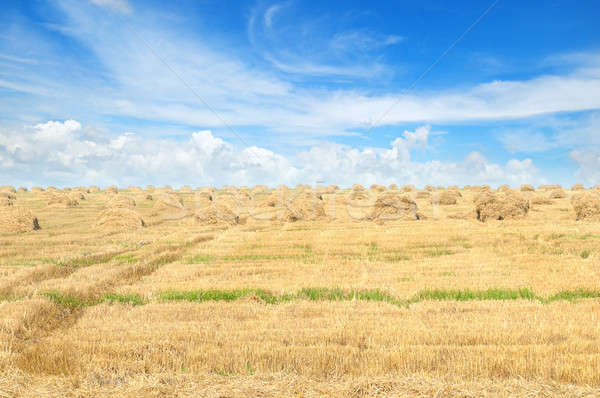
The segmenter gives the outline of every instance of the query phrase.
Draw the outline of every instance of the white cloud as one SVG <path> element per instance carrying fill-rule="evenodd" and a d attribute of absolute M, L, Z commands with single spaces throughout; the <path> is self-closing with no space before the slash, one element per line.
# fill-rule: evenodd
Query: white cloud
<path fill-rule="evenodd" d="M 132 13 L 132 8 L 127 0 L 90 0 L 90 2 L 99 6 L 108 8 L 115 11 L 122 13 Z"/>
<path fill-rule="evenodd" d="M 406 184 L 424 185 L 429 183 L 438 185 L 467 184 L 537 183 L 541 181 L 538 171 L 530 159 L 511 159 L 504 165 L 492 163 L 479 153 L 473 152 L 460 162 L 416 161 L 411 158 L 411 151 L 427 148 L 429 135 L 433 134 L 428 126 L 422 126 L 413 131 L 405 131 L 402 136 L 393 140 L 388 148 L 368 148 L 360 149 L 332 143 L 320 143 L 290 159 L 264 148 L 253 146 L 238 151 L 235 146 L 206 130 L 193 133 L 186 139 L 149 139 L 129 133 L 111 137 L 102 136 L 72 120 L 63 122 L 51 121 L 18 131 L 10 130 L 0 131 L 0 166 L 3 170 L 4 183 L 39 185 L 117 184 L 123 186 L 132 184 L 213 185 L 297 184 L 302 183 L 314 184 L 319 181 L 347 186 L 355 183 Z"/>
<path fill-rule="evenodd" d="M 578 169 L 576 175 L 579 180 L 590 185 L 596 184 L 600 184 L 600 150 L 593 150 L 579 149 L 571 152 L 569 157 L 578 164 Z"/>

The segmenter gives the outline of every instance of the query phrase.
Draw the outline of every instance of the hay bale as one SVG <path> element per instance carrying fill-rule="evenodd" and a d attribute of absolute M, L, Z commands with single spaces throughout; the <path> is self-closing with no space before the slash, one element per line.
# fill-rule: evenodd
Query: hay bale
<path fill-rule="evenodd" d="M 4 207 L 0 207 L 0 233 L 21 233 L 41 229 L 37 218 L 32 214 L 30 210 L 19 206 L 8 206 Z"/>
<path fill-rule="evenodd" d="M 180 193 L 191 193 L 193 192 L 192 188 L 188 185 L 182 186 L 179 190 Z"/>
<path fill-rule="evenodd" d="M 354 184 L 352 187 L 352 191 L 366 191 L 366 190 L 362 185 L 358 184 Z"/>
<path fill-rule="evenodd" d="M 530 200 L 530 204 L 533 205 L 550 205 L 554 203 L 555 202 L 550 199 L 542 196 L 536 196 Z"/>
<path fill-rule="evenodd" d="M 79 205 L 78 201 L 73 199 L 66 194 L 62 193 L 54 193 L 50 192 L 47 196 L 47 205 L 51 207 L 67 208 L 71 208 L 75 207 Z"/>
<path fill-rule="evenodd" d="M 89 193 L 95 193 L 100 192 L 100 188 L 97 186 L 90 186 L 89 189 Z"/>
<path fill-rule="evenodd" d="M 21 193 L 25 193 L 28 192 L 28 189 L 25 187 L 19 187 L 17 191 Z"/>
<path fill-rule="evenodd" d="M 545 185 L 541 185 L 537 188 L 540 190 L 549 191 L 562 189 L 561 185 L 555 184 L 547 184 Z"/>
<path fill-rule="evenodd" d="M 257 185 L 253 187 L 252 187 L 250 191 L 253 193 L 260 192 L 266 192 L 268 189 L 269 188 L 265 185 Z"/>
<path fill-rule="evenodd" d="M 401 187 L 401 191 L 406 193 L 416 191 L 416 187 L 414 185 L 410 184 L 409 185 L 405 185 Z"/>
<path fill-rule="evenodd" d="M 183 200 L 179 197 L 173 194 L 167 193 L 162 193 L 155 202 L 154 209 L 159 211 L 170 210 L 180 210 L 184 209 L 184 204 Z"/>
<path fill-rule="evenodd" d="M 370 187 L 370 190 L 377 192 L 383 192 L 387 190 L 387 189 L 385 186 L 376 184 L 372 184 Z"/>
<path fill-rule="evenodd" d="M 292 222 L 304 220 L 315 220 L 325 218 L 325 208 L 323 198 L 321 194 L 311 189 L 309 190 L 282 192 L 274 192 L 269 195 L 265 195 L 261 197 L 255 197 L 256 203 L 251 212 L 250 216 L 256 219 L 269 220 L 278 220 L 286 222 Z"/>
<path fill-rule="evenodd" d="M 348 199 L 351 201 L 362 201 L 371 199 L 371 197 L 367 191 L 354 190 L 348 195 Z"/>
<path fill-rule="evenodd" d="M 44 192 L 44 189 L 38 186 L 34 186 L 36 187 L 32 187 L 31 190 L 32 193 L 39 193 Z"/>
<path fill-rule="evenodd" d="M 72 191 L 68 196 L 73 200 L 79 201 L 82 200 L 86 200 L 86 197 L 83 192 L 77 191 Z"/>
<path fill-rule="evenodd" d="M 2 191 L 0 191 L 0 198 L 5 198 L 9 200 L 14 200 L 16 199 L 16 195 L 10 192 Z"/>
<path fill-rule="evenodd" d="M 431 197 L 431 193 L 427 191 L 418 191 L 416 195 L 416 199 L 427 199 Z"/>
<path fill-rule="evenodd" d="M 154 191 L 155 189 L 156 188 L 152 185 L 147 185 L 145 188 L 146 191 Z"/>
<path fill-rule="evenodd" d="M 527 214 L 529 210 L 529 202 L 514 192 L 507 192 L 497 193 L 485 192 L 475 197 L 475 215 L 478 220 L 484 222 L 488 220 L 498 220 L 517 219 L 524 218 Z"/>
<path fill-rule="evenodd" d="M 528 184 L 522 184 L 520 187 L 520 191 L 525 192 L 531 192 L 535 191 L 535 189 L 532 185 Z"/>
<path fill-rule="evenodd" d="M 443 192 L 438 192 L 432 195 L 431 200 L 431 204 L 436 205 L 456 205 L 458 196 L 455 191 L 441 191 Z"/>
<path fill-rule="evenodd" d="M 571 198 L 571 203 L 575 212 L 576 216 L 576 220 L 581 220 L 600 221 L 600 194 L 588 192 L 589 193 L 577 194 Z"/>
<path fill-rule="evenodd" d="M 398 190 L 398 185 L 396 184 L 390 184 L 388 187 L 389 190 Z"/>
<path fill-rule="evenodd" d="M 418 220 L 422 217 L 418 213 L 418 205 L 410 198 L 408 196 L 393 192 L 386 192 L 379 195 L 376 199 L 370 219 L 375 221 L 398 220 Z"/>
<path fill-rule="evenodd" d="M 556 189 L 551 192 L 549 196 L 550 199 L 562 199 L 567 197 L 566 193 L 561 189 Z"/>
<path fill-rule="evenodd" d="M 105 193 L 116 194 L 118 193 L 118 189 L 117 187 L 113 185 L 114 186 L 110 186 L 105 189 Z"/>
<path fill-rule="evenodd" d="M 512 191 L 512 189 L 509 185 L 505 184 L 500 186 L 499 186 L 497 190 L 499 192 L 508 192 Z"/>
<path fill-rule="evenodd" d="M 571 189 L 573 191 L 580 191 L 585 190 L 585 188 L 583 184 L 577 183 L 579 184 L 574 184 Z"/>
<path fill-rule="evenodd" d="M 4 192 L 15 193 L 17 192 L 15 188 L 12 186 L 4 185 L 6 186 L 0 186 L 0 192 Z"/>
<path fill-rule="evenodd" d="M 145 222 L 138 213 L 130 209 L 122 208 L 111 208 L 101 212 L 98 220 L 95 226 L 107 229 L 124 230 L 134 230 L 145 226 Z"/>
<path fill-rule="evenodd" d="M 424 188 L 425 191 L 432 192 L 436 190 L 434 186 L 427 184 Z"/>
<path fill-rule="evenodd" d="M 13 201 L 10 199 L 9 198 L 0 196 L 0 207 L 13 206 Z"/>
<path fill-rule="evenodd" d="M 128 189 L 130 192 L 139 194 L 144 192 L 143 191 L 142 188 L 138 186 L 129 186 Z"/>
<path fill-rule="evenodd" d="M 117 195 L 112 196 L 108 202 L 107 201 L 107 206 L 111 208 L 121 208 L 132 209 L 136 207 L 136 202 L 134 199 L 127 196 L 121 194 L 117 194 Z"/>
<path fill-rule="evenodd" d="M 64 187 L 63 190 L 64 193 L 69 193 L 73 190 L 69 187 Z"/>

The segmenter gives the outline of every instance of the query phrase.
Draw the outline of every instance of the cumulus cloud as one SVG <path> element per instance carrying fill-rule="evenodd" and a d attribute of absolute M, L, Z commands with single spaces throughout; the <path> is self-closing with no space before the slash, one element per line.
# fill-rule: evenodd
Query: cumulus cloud
<path fill-rule="evenodd" d="M 481 153 L 473 152 L 460 162 L 416 161 L 411 158 L 411 151 L 427 148 L 429 135 L 433 134 L 429 126 L 422 126 L 413 131 L 406 131 L 391 142 L 389 148 L 368 148 L 360 149 L 332 143 L 322 143 L 311 147 L 290 159 L 264 148 L 254 146 L 241 149 L 205 130 L 192 133 L 187 139 L 149 139 L 130 133 L 107 137 L 72 120 L 62 122 L 51 121 L 17 131 L 9 130 L 0 131 L 0 166 L 3 171 L 4 183 L 38 185 L 118 184 L 122 186 L 131 184 L 210 185 L 220 186 L 224 184 L 245 185 L 266 184 L 271 186 L 279 184 L 295 185 L 299 183 L 315 184 L 319 181 L 347 186 L 355 183 L 406 184 L 424 185 L 429 183 L 442 185 L 467 184 L 535 183 L 541 180 L 538 171 L 530 159 L 512 159 L 503 165 L 490 162 Z"/>

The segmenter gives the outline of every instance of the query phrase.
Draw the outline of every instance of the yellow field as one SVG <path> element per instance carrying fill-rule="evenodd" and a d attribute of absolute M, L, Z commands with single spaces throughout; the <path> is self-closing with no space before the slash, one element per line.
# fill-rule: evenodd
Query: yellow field
<path fill-rule="evenodd" d="M 119 190 L 137 201 L 136 211 L 146 221 L 146 227 L 130 231 L 109 230 L 95 226 L 99 215 L 112 198 L 107 192 L 90 193 L 74 208 L 48 207 L 42 193 L 18 192 L 15 204 L 32 209 L 42 229 L 19 234 L 0 233 L 0 396 L 199 396 L 222 397 L 262 396 L 409 397 L 600 396 L 600 223 L 576 221 L 569 199 L 574 191 L 548 205 L 533 205 L 526 219 L 480 222 L 471 215 L 473 192 L 464 189 L 457 205 L 432 206 L 429 198 L 415 199 L 424 220 L 374 222 L 350 218 L 344 204 L 347 191 L 324 196 L 327 214 L 336 218 L 293 222 L 252 220 L 240 225 L 206 225 L 189 215 L 181 218 L 158 212 L 142 193 Z M 188 210 L 194 208 L 194 194 L 178 192 Z M 523 192 L 526 197 L 548 196 L 549 191 Z"/>

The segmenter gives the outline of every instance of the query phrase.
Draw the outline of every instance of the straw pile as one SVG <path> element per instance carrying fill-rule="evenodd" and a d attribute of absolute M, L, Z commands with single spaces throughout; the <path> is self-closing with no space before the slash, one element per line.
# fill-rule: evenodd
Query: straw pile
<path fill-rule="evenodd" d="M 10 186 L 6 185 L 4 186 L 0 186 L 0 192 L 4 192 L 15 193 L 17 192 L 13 186 Z"/>
<path fill-rule="evenodd" d="M 179 192 L 184 193 L 191 193 L 193 192 L 192 188 L 188 185 L 185 185 L 179 189 Z"/>
<path fill-rule="evenodd" d="M 431 192 L 435 191 L 435 187 L 431 185 L 430 186 L 429 184 L 424 187 L 425 192 L 426 191 Z"/>
<path fill-rule="evenodd" d="M 550 199 L 542 196 L 536 196 L 531 199 L 530 202 L 533 205 L 550 205 L 554 203 L 553 200 Z"/>
<path fill-rule="evenodd" d="M 19 187 L 17 191 L 23 193 L 29 192 L 27 191 L 29 190 L 25 187 Z"/>
<path fill-rule="evenodd" d="M 0 207 L 12 206 L 13 205 L 13 201 L 10 199 L 6 197 L 0 196 Z"/>
<path fill-rule="evenodd" d="M 385 192 L 378 196 L 375 202 L 370 219 L 376 221 L 401 220 L 418 220 L 422 217 L 418 213 L 418 208 L 416 203 L 410 198 L 408 196 L 393 192 Z"/>
<path fill-rule="evenodd" d="M 475 212 L 477 220 L 484 222 L 488 220 L 498 220 L 517 219 L 524 218 L 527 214 L 529 210 L 529 202 L 517 194 L 512 192 L 496 193 L 485 192 L 475 197 Z"/>
<path fill-rule="evenodd" d="M 154 209 L 159 211 L 172 210 L 180 210 L 184 209 L 184 205 L 183 200 L 179 197 L 173 194 L 167 193 L 162 193 L 156 200 L 154 207 Z"/>
<path fill-rule="evenodd" d="M 416 187 L 414 185 L 410 184 L 411 185 L 405 185 L 401 187 L 401 191 L 406 193 L 416 191 Z"/>
<path fill-rule="evenodd" d="M 352 187 L 352 191 L 366 191 L 366 190 L 362 185 L 358 184 L 354 184 Z"/>
<path fill-rule="evenodd" d="M 567 197 L 566 193 L 561 189 L 556 189 L 551 192 L 549 196 L 550 199 L 562 199 Z"/>
<path fill-rule="evenodd" d="M 0 191 L 0 198 L 5 198 L 9 200 L 14 200 L 16 199 L 16 195 L 10 192 Z"/>
<path fill-rule="evenodd" d="M 387 190 L 387 189 L 385 186 L 376 184 L 372 184 L 370 187 L 370 190 L 377 192 L 383 192 Z"/>
<path fill-rule="evenodd" d="M 28 209 L 18 206 L 8 206 L 4 207 L 0 207 L 0 233 L 21 233 L 41 229 L 37 218 Z"/>
<path fill-rule="evenodd" d="M 100 192 L 100 188 L 97 186 L 90 186 L 89 188 L 89 192 L 92 193 Z"/>
<path fill-rule="evenodd" d="M 389 190 L 398 190 L 398 185 L 396 184 L 390 184 L 388 187 Z"/>
<path fill-rule="evenodd" d="M 118 189 L 117 187 L 113 185 L 106 188 L 105 191 L 107 193 L 113 194 L 117 194 L 118 193 Z"/>
<path fill-rule="evenodd" d="M 582 194 L 577 194 L 571 198 L 571 203 L 573 207 L 576 214 L 576 220 L 583 220 L 600 221 L 600 194 L 596 193 L 584 193 Z"/>
<path fill-rule="evenodd" d="M 130 209 L 122 208 L 110 208 L 102 212 L 95 226 L 107 229 L 122 230 L 134 230 L 145 226 L 145 223 L 138 213 Z"/>
<path fill-rule="evenodd" d="M 520 186 L 520 191 L 525 192 L 531 192 L 535 191 L 535 189 L 532 185 L 528 184 L 524 184 Z"/>
<path fill-rule="evenodd" d="M 78 206 L 79 202 L 77 200 L 73 199 L 68 195 L 63 193 L 55 193 L 51 192 L 47 194 L 47 202 L 48 206 L 53 207 L 66 208 L 70 208 Z"/>
<path fill-rule="evenodd" d="M 427 199 L 431 197 L 431 193 L 427 191 L 418 191 L 416 195 L 416 199 Z"/>
<path fill-rule="evenodd" d="M 112 196 L 108 202 L 107 201 L 107 206 L 111 208 L 119 208 L 132 209 L 136 207 L 136 201 L 133 199 L 129 197 L 125 196 L 121 194 L 117 194 L 113 196 Z"/>
<path fill-rule="evenodd" d="M 540 190 L 550 191 L 555 190 L 562 189 L 561 185 L 553 184 L 548 184 L 546 185 L 541 185 L 537 188 Z"/>
<path fill-rule="evenodd" d="M 460 194 L 458 191 L 450 191 L 446 190 L 448 191 L 437 192 L 432 195 L 431 200 L 432 205 L 457 205 L 457 200 Z"/>
<path fill-rule="evenodd" d="M 583 184 L 574 184 L 571 189 L 573 191 L 580 191 L 585 190 L 585 188 Z"/>
<path fill-rule="evenodd" d="M 44 189 L 38 186 L 34 186 L 36 187 L 32 187 L 31 190 L 32 193 L 37 193 L 44 192 Z"/>

